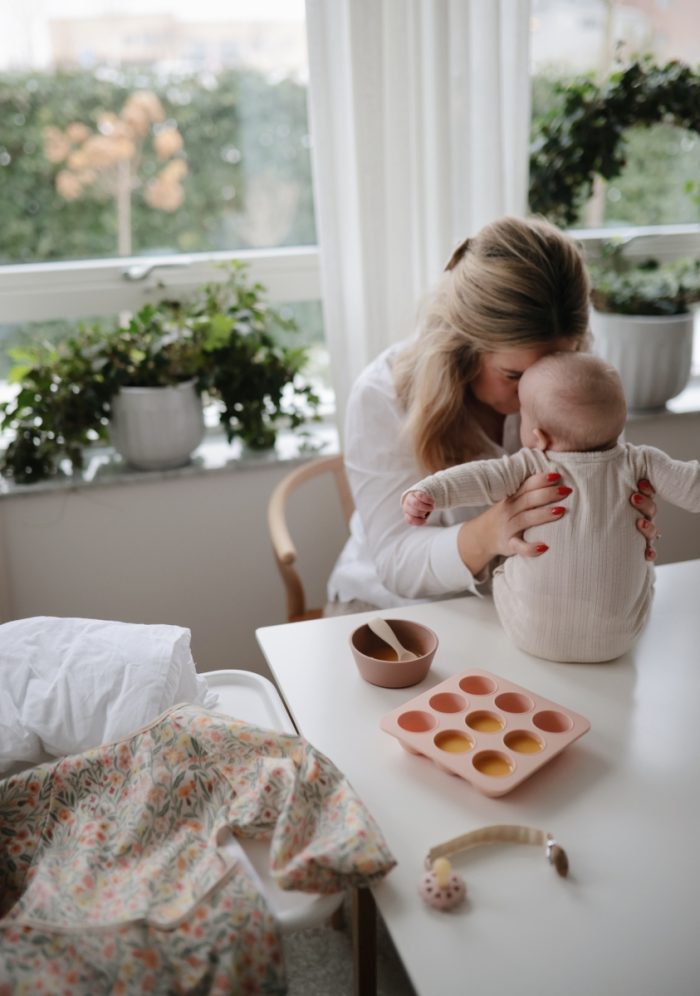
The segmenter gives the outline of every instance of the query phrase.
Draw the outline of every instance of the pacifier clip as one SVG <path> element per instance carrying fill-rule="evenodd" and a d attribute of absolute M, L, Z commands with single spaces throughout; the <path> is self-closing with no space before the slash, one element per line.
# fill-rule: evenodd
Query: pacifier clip
<path fill-rule="evenodd" d="M 560 876 L 566 876 L 569 868 L 567 855 L 551 834 L 538 829 L 520 825 L 491 825 L 472 831 L 431 848 L 425 860 L 425 871 L 419 882 L 419 892 L 426 904 L 439 910 L 446 911 L 459 905 L 466 897 L 466 886 L 463 877 L 454 871 L 448 857 L 485 843 L 503 843 L 534 844 L 545 848 L 545 856 Z"/>

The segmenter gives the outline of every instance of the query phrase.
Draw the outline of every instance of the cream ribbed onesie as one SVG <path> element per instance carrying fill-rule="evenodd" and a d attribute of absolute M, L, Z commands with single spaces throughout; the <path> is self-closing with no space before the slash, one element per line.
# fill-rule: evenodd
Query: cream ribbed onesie
<path fill-rule="evenodd" d="M 642 478 L 650 480 L 659 496 L 685 510 L 700 513 L 700 462 L 675 461 L 657 448 L 618 443 L 612 449 L 590 452 L 546 452 L 524 448 L 513 455 L 463 464 L 427 477 L 408 490 L 423 490 L 434 498 L 437 509 L 497 502 L 514 493 L 527 477 L 535 473 L 557 471 L 574 493 L 566 500 L 567 514 L 549 524 L 525 530 L 527 541 L 547 543 L 549 550 L 539 557 L 510 556 L 494 570 L 493 589 L 495 605 L 504 628 L 521 649 L 549 660 L 588 662 L 611 660 L 627 651 L 641 631 L 651 606 L 654 581 L 654 565 L 645 560 L 645 540 L 636 528 L 629 500 Z"/>

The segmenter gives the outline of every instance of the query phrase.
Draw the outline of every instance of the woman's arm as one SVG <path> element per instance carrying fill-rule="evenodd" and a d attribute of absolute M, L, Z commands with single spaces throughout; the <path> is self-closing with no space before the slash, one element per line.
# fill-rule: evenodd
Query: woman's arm
<path fill-rule="evenodd" d="M 363 377 L 354 388 L 348 403 L 344 449 L 346 468 L 367 548 L 382 584 L 397 595 L 408 598 L 426 598 L 475 589 L 476 576 L 496 556 L 529 550 L 537 556 L 537 544 L 526 544 L 517 534 L 530 526 L 553 520 L 551 506 L 563 497 L 557 490 L 557 482 L 547 482 L 545 474 L 535 475 L 511 498 L 480 514 L 476 509 L 472 519 L 462 524 L 447 525 L 444 513 L 435 513 L 433 522 L 421 529 L 415 529 L 403 521 L 400 511 L 400 495 L 421 477 L 408 439 L 403 434 L 404 416 L 395 399 L 390 379 L 374 373 Z"/>
<path fill-rule="evenodd" d="M 528 542 L 522 537 L 525 530 L 561 519 L 566 513 L 566 508 L 561 503 L 572 491 L 563 483 L 558 473 L 537 473 L 529 477 L 513 495 L 497 503 L 477 518 L 465 523 L 460 527 L 459 550 L 462 560 L 472 573 L 479 574 L 497 555 L 506 557 L 516 554 L 529 557 L 537 557 L 546 552 L 549 547 L 541 542 Z"/>
<path fill-rule="evenodd" d="M 547 551 L 547 545 L 541 542 L 527 543 L 523 537 L 523 530 L 563 517 L 566 510 L 561 504 L 551 506 L 571 493 L 571 489 L 563 485 L 557 472 L 538 471 L 544 461 L 526 448 L 498 459 L 474 461 L 433 474 L 417 483 L 404 499 L 404 512 L 409 523 L 417 525 L 426 523 L 419 515 L 424 510 L 417 496 L 433 499 L 435 508 L 482 505 L 488 504 L 494 507 L 461 527 L 458 542 L 460 557 L 473 574 L 479 574 L 496 555 L 509 556 L 515 554 L 532 557 L 539 556 Z"/>

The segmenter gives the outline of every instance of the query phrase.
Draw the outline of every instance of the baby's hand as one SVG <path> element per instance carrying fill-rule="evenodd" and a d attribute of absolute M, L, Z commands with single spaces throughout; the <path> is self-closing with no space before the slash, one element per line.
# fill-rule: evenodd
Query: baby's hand
<path fill-rule="evenodd" d="M 404 514 L 405 521 L 409 524 L 418 526 L 425 525 L 427 519 L 429 515 L 433 510 L 435 506 L 435 502 L 433 498 L 425 492 L 421 491 L 409 491 L 404 497 L 402 501 L 402 507 Z"/>

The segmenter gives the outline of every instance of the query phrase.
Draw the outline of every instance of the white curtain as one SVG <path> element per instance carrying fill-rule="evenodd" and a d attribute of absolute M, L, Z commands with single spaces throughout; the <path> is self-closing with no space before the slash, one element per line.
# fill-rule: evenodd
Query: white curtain
<path fill-rule="evenodd" d="M 323 307 L 341 430 L 348 389 L 359 372 L 381 349 L 413 331 L 418 301 L 438 277 L 455 245 L 487 222 L 506 213 L 526 213 L 529 115 L 529 0 L 306 0 L 310 74 L 310 111 L 316 216 L 320 248 Z"/>

